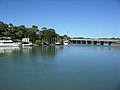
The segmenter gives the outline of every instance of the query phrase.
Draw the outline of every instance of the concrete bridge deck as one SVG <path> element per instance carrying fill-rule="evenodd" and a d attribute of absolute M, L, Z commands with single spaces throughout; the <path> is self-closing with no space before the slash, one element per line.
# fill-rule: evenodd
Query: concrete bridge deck
<path fill-rule="evenodd" d="M 116 42 L 120 41 L 120 40 L 110 39 L 97 39 L 92 38 L 88 39 L 69 39 L 72 41 L 97 41 L 100 42 L 98 41 L 109 42 Z"/>
<path fill-rule="evenodd" d="M 70 41 L 71 43 L 84 44 L 99 44 L 103 45 L 106 44 L 111 45 L 113 43 L 120 42 L 120 40 L 116 39 L 102 39 L 90 38 L 86 39 L 88 38 L 82 39 L 77 39 L 71 38 Z"/>

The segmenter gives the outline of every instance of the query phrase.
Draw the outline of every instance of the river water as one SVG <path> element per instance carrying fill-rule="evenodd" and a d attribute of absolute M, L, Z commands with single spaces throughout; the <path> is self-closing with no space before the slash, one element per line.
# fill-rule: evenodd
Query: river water
<path fill-rule="evenodd" d="M 120 47 L 103 46 L 91 45 L 71 45 L 73 44 L 66 46 L 45 46 L 30 48 L 31 47 L 23 48 L 0 48 L 0 90 L 120 90 Z"/>

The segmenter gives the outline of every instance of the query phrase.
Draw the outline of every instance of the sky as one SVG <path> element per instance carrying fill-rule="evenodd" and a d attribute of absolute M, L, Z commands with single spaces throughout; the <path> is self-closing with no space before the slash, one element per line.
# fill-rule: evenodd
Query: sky
<path fill-rule="evenodd" d="M 120 0 L 0 0 L 0 21 L 2 21 L 9 24 L 10 23 L 12 23 L 14 25 L 25 25 L 26 27 L 30 27 L 33 25 L 37 25 L 39 28 L 40 29 L 43 27 L 52 28 L 56 30 L 56 32 L 60 34 L 61 35 L 67 34 L 71 37 L 77 37 L 96 38 L 110 38 L 114 37 L 116 38 L 120 38 Z"/>

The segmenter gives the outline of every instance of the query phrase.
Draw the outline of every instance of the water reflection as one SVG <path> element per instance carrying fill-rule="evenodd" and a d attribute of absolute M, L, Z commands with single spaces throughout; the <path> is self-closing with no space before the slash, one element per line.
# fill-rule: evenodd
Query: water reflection
<path fill-rule="evenodd" d="M 14 54 L 18 53 L 24 55 L 34 55 L 34 56 L 39 54 L 40 55 L 46 57 L 53 57 L 58 53 L 64 50 L 65 51 L 69 52 L 73 47 L 74 49 L 77 48 L 78 50 L 78 48 L 83 50 L 87 50 L 87 49 L 91 50 L 102 51 L 115 51 L 120 52 L 120 47 L 105 46 L 97 45 L 70 45 L 68 46 L 48 46 L 34 47 L 27 47 L 23 48 L 17 47 L 0 47 L 0 52 L 1 56 L 3 54 Z"/>
<path fill-rule="evenodd" d="M 91 45 L 70 45 L 66 46 L 50 46 L 32 47 L 34 48 L 29 47 L 17 49 L 3 49 L 1 50 L 0 59 L 0 90 L 31 90 L 31 88 L 37 90 L 50 90 L 48 89 L 57 90 L 59 87 L 59 90 L 111 90 L 120 90 L 119 84 L 120 78 L 120 59 L 119 61 L 120 55 L 120 47 L 99 46 Z M 10 52 L 5 52 L 8 50 Z M 19 88 L 22 87 L 24 88 Z"/>
<path fill-rule="evenodd" d="M 90 50 L 96 50 L 107 51 L 105 50 L 110 51 L 120 51 L 120 47 L 113 46 L 109 46 L 97 45 L 84 45 L 76 44 L 72 44 L 68 46 L 71 47 L 76 48 L 74 47 L 79 48 L 81 48 L 85 50 L 89 49 Z"/>
<path fill-rule="evenodd" d="M 21 48 L 21 50 L 23 54 L 27 54 L 32 53 L 32 51 L 33 47 L 23 47 L 25 48 Z"/>
<path fill-rule="evenodd" d="M 17 51 L 21 49 L 18 47 L 0 47 L 0 54 L 11 53 L 15 51 Z"/>
<path fill-rule="evenodd" d="M 36 55 L 44 59 L 49 59 L 47 58 L 52 59 L 58 54 L 56 53 L 58 53 L 63 50 L 63 47 L 61 46 L 40 46 L 42 47 L 37 47 L 33 49 L 34 51 L 33 50 L 34 54 L 35 55 Z M 33 54 L 32 53 L 32 55 L 33 55 Z"/>
<path fill-rule="evenodd" d="M 56 47 L 54 46 L 50 47 L 42 46 L 44 47 L 40 47 L 40 51 L 41 55 L 47 56 L 51 56 L 56 55 L 56 54 L 58 51 L 63 49 L 63 47 Z"/>
<path fill-rule="evenodd" d="M 19 55 L 24 55 L 28 56 L 26 55 L 32 56 L 41 55 L 39 56 L 48 57 L 54 57 L 58 52 L 63 50 L 63 46 L 43 46 L 39 47 L 27 47 L 23 48 L 17 47 L 0 47 L 0 55 L 5 55 L 9 54 L 14 55 L 18 54 Z"/>

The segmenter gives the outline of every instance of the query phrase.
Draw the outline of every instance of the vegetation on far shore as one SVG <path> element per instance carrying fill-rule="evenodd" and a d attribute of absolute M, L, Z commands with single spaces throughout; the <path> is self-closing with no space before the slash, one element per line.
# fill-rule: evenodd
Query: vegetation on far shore
<path fill-rule="evenodd" d="M 11 37 L 13 41 L 18 40 L 22 40 L 22 38 L 30 38 L 30 39 L 33 43 L 40 44 L 43 42 L 52 43 L 57 42 L 61 42 L 66 39 L 70 39 L 69 38 L 66 34 L 62 36 L 57 33 L 56 33 L 55 29 L 43 27 L 44 28 L 39 29 L 38 26 L 34 25 L 31 25 L 33 26 L 29 28 L 24 25 L 16 26 L 11 23 L 7 24 L 3 22 L 0 21 L 0 37 Z"/>

